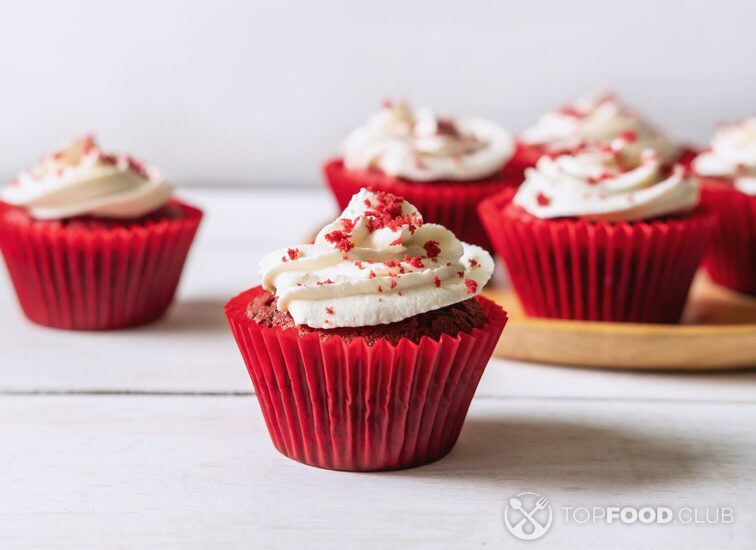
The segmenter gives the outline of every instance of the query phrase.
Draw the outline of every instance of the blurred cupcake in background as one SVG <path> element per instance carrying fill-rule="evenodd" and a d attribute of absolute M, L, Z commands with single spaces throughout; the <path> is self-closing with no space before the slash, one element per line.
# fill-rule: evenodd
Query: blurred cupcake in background
<path fill-rule="evenodd" d="M 712 242 L 704 259 L 704 265 L 712 279 L 716 282 L 737 291 L 756 294 L 756 116 L 722 128 L 714 136 L 708 149 L 695 158 L 692 167 L 702 184 L 703 203 L 719 214 L 719 219 L 712 237 Z"/>
<path fill-rule="evenodd" d="M 518 139 L 518 150 L 517 161 L 532 167 L 542 155 L 556 156 L 562 154 L 578 152 L 586 147 L 607 144 L 618 137 L 626 141 L 625 154 L 638 156 L 644 151 L 650 149 L 655 150 L 661 163 L 669 163 L 678 159 L 682 153 L 681 146 L 622 104 L 614 94 L 603 92 L 580 98 L 572 104 L 547 113 L 540 117 L 535 125 L 522 132 Z"/>
<path fill-rule="evenodd" d="M 80 330 L 99 330 L 121 328 L 148 322 L 162 315 L 172 300 L 186 258 L 202 215 L 199 210 L 172 198 L 173 187 L 154 171 L 129 156 L 104 153 L 92 137 L 88 135 L 47 156 L 4 188 L 0 196 L 0 246 L 23 311 L 32 322 L 51 327 Z"/>
<path fill-rule="evenodd" d="M 509 172 L 507 166 L 514 152 L 514 142 L 509 133 L 498 124 L 481 118 L 440 116 L 427 107 L 414 109 L 404 102 L 385 102 L 382 109 L 370 118 L 367 123 L 348 134 L 342 146 L 342 156 L 327 163 L 324 168 L 326 179 L 341 209 L 345 208 L 354 194 L 364 187 L 398 194 L 404 197 L 422 211 L 426 220 L 444 225 L 465 241 L 485 247 L 491 246 L 476 215 L 476 208 L 481 200 L 507 187 L 521 183 L 522 171 L 518 174 Z"/>
<path fill-rule="evenodd" d="M 699 206 L 699 189 L 695 182 L 685 177 L 682 166 L 667 168 L 654 150 L 648 149 L 638 157 L 631 143 L 613 140 L 611 146 L 584 149 L 574 154 L 541 157 L 535 168 L 527 170 L 526 180 L 518 190 L 508 190 L 483 202 L 480 208 L 482 219 L 497 251 L 505 262 L 513 285 L 527 314 L 542 317 L 602 321 L 643 322 L 675 322 L 679 320 L 692 279 L 704 253 L 712 223 L 712 216 Z"/>
<path fill-rule="evenodd" d="M 405 468 L 432 462 L 448 453 L 456 441 L 478 383 L 506 322 L 506 314 L 494 303 L 478 295 L 491 276 L 494 265 L 490 254 L 478 246 L 463 243 L 445 227 L 426 221 L 411 203 L 383 191 L 370 192 L 362 189 L 353 197 L 340 217 L 322 229 L 314 242 L 276 251 L 259 262 L 262 285 L 243 292 L 226 304 L 226 315 L 254 385 L 274 445 L 284 455 L 307 464 L 332 469 L 361 471 Z"/>

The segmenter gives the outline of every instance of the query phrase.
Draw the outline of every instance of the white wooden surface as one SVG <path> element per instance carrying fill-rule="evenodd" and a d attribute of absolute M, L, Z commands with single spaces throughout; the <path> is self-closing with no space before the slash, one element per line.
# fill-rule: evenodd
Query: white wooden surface
<path fill-rule="evenodd" d="M 523 489 L 545 494 L 555 506 L 653 505 L 734 508 L 736 521 L 729 525 L 575 525 L 555 519 L 554 527 L 533 547 L 575 547 L 756 548 L 756 372 L 678 375 L 570 369 L 493 360 L 484 376 L 460 441 L 450 457 L 427 467 L 391 474 L 346 474 L 305 467 L 281 457 L 269 442 L 247 375 L 225 325 L 221 309 L 227 297 L 256 283 L 255 264 L 263 252 L 299 241 L 328 217 L 332 207 L 326 193 L 311 191 L 292 193 L 195 190 L 184 195 L 205 208 L 207 215 L 173 310 L 165 319 L 140 329 L 104 334 L 69 333 L 35 327 L 23 320 L 4 272 L 0 286 L 0 547 L 322 547 L 506 547 L 520 544 L 503 528 L 502 516 L 507 499 Z"/>

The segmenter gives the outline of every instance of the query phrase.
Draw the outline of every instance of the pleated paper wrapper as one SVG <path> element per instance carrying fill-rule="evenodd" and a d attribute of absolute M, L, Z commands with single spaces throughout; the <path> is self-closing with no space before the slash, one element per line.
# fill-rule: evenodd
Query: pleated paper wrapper
<path fill-rule="evenodd" d="M 534 217 L 511 204 L 515 191 L 509 190 L 487 200 L 480 206 L 480 214 L 496 251 L 505 262 L 512 283 L 526 313 L 531 316 L 580 320 L 647 323 L 675 323 L 680 318 L 692 280 L 707 245 L 714 218 L 704 207 L 687 215 L 647 222 L 594 222 L 571 219 L 542 220 Z"/>
<path fill-rule="evenodd" d="M 730 183 L 712 179 L 702 178 L 702 200 L 705 205 L 718 214 L 718 221 L 713 232 L 711 243 L 704 258 L 703 264 L 712 280 L 733 290 L 756 295 L 756 197 L 737 191 Z"/>
<path fill-rule="evenodd" d="M 193 207 L 174 201 L 185 213 L 182 219 L 165 219 L 143 225 L 109 228 L 60 227 L 53 224 L 20 224 L 3 219 L 0 223 L 0 246 L 19 301 L 25 315 L 33 322 L 50 327 L 75 330 L 103 330 L 123 328 L 148 322 L 161 316 L 172 301 L 188 253 L 202 216 L 201 211 Z"/>
<path fill-rule="evenodd" d="M 446 455 L 455 444 L 477 385 L 507 320 L 505 312 L 491 301 L 477 297 L 487 317 L 484 327 L 454 336 L 443 335 L 437 341 L 424 336 L 418 344 L 404 338 L 395 345 L 380 339 L 371 346 L 359 337 L 349 342 L 337 334 L 323 339 L 317 331 L 301 335 L 296 328 L 283 329 L 260 324 L 246 317 L 247 305 L 263 290 L 257 286 L 232 299 L 226 306 L 227 318 L 251 378 L 273 443 L 281 453 L 302 463 L 335 470 L 368 471 L 402 469 L 429 463 Z"/>

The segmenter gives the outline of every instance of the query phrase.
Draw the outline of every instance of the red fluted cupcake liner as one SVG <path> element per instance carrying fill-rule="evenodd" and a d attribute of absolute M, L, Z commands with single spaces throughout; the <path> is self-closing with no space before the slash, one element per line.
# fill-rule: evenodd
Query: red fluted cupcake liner
<path fill-rule="evenodd" d="M 396 346 L 380 339 L 370 347 L 361 338 L 349 342 L 337 335 L 322 339 L 317 331 L 302 335 L 296 330 L 258 324 L 246 316 L 247 305 L 263 290 L 258 286 L 231 299 L 224 310 L 248 370 L 274 445 L 285 456 L 312 466 L 345 471 L 371 471 L 407 468 L 432 462 L 446 455 L 456 442 L 477 385 L 507 320 L 506 314 L 494 302 L 478 297 L 488 321 L 483 327 L 455 336 L 444 335 L 436 341 L 424 336 L 418 344 L 403 338 Z"/>
<path fill-rule="evenodd" d="M 505 262 L 513 285 L 527 315 L 563 319 L 626 322 L 662 322 L 671 323 L 679 321 L 693 277 L 705 251 L 714 218 L 706 209 L 700 208 L 688 215 L 645 222 L 591 222 L 574 219 L 543 220 L 533 217 L 511 203 L 515 191 L 509 190 L 487 200 L 480 207 L 481 217 L 497 252 Z"/>
<path fill-rule="evenodd" d="M 480 201 L 508 187 L 519 185 L 522 180 L 516 171 L 512 173 L 501 172 L 486 179 L 470 181 L 449 181 L 415 182 L 404 180 L 375 171 L 354 171 L 346 169 L 341 160 L 334 160 L 327 163 L 324 168 L 325 177 L 341 209 L 345 208 L 354 194 L 364 187 L 369 189 L 389 192 L 402 197 L 411 203 L 422 213 L 423 219 L 427 222 L 440 224 L 451 230 L 460 240 L 481 246 L 490 250 L 491 245 L 479 221 L 476 209 Z"/>
<path fill-rule="evenodd" d="M 102 330 L 122 328 L 148 322 L 161 316 L 170 304 L 179 281 L 183 266 L 202 216 L 201 210 L 173 201 L 184 213 L 182 218 L 160 220 L 142 225 L 91 228 L 79 227 L 61 227 L 54 224 L 17 223 L 1 215 L 7 205 L 0 209 L 0 246 L 20 304 L 26 316 L 35 323 L 56 328 L 76 330 Z"/>
<path fill-rule="evenodd" d="M 700 178 L 702 185 L 702 201 L 710 209 L 718 214 L 718 221 L 712 234 L 711 242 L 704 259 L 703 264 L 712 280 L 731 289 L 745 293 L 756 294 L 756 196 L 751 196 L 741 192 L 732 187 L 731 182 L 712 178 Z"/>

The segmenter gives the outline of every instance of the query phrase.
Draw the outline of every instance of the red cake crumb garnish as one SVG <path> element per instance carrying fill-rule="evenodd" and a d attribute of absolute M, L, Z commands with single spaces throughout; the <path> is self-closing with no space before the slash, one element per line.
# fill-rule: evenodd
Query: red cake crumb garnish
<path fill-rule="evenodd" d="M 295 248 L 295 249 L 290 248 L 286 251 L 288 255 L 291 260 L 294 260 L 298 258 L 300 254 L 300 250 Z"/>
<path fill-rule="evenodd" d="M 334 309 L 331 307 L 329 306 L 325 308 L 327 314 L 332 315 L 334 314 Z"/>
<path fill-rule="evenodd" d="M 284 262 L 284 263 L 289 261 L 288 259 L 285 255 L 281 257 L 281 261 Z"/>
<path fill-rule="evenodd" d="M 145 168 L 144 165 L 132 157 L 127 155 L 126 159 L 129 168 L 140 176 L 145 179 L 150 179 Z"/>
<path fill-rule="evenodd" d="M 371 270 L 369 273 L 369 279 L 375 279 L 376 277 L 376 276 L 375 272 Z"/>
<path fill-rule="evenodd" d="M 354 243 L 350 239 L 350 234 L 344 232 L 339 230 L 335 230 L 325 235 L 325 238 L 329 243 L 334 244 L 337 249 L 346 252 L 350 251 L 354 247 Z"/>
<path fill-rule="evenodd" d="M 402 198 L 387 192 L 379 191 L 375 191 L 375 195 L 377 200 L 377 204 L 373 206 L 371 210 L 367 210 L 365 213 L 368 230 L 372 232 L 379 229 L 386 228 L 396 231 L 400 229 L 405 225 L 409 226 L 410 233 L 414 233 L 417 227 L 422 224 L 422 219 L 416 214 L 412 214 L 402 215 L 402 203 L 404 202 Z"/>
<path fill-rule="evenodd" d="M 441 285 L 441 281 L 439 277 L 437 276 L 435 276 L 434 279 L 434 283 L 436 287 L 440 287 Z"/>
<path fill-rule="evenodd" d="M 471 258 L 469 261 L 470 266 L 473 267 L 477 267 L 479 264 L 476 259 Z"/>
<path fill-rule="evenodd" d="M 356 260 L 358 261 L 354 261 L 354 265 L 360 269 L 361 270 L 365 269 L 364 268 L 364 265 L 362 261 Z"/>
<path fill-rule="evenodd" d="M 427 256 L 432 259 L 436 258 L 441 252 L 438 242 L 433 240 L 427 240 L 423 245 L 423 247 L 426 251 Z"/>
<path fill-rule="evenodd" d="M 447 262 L 445 265 L 448 267 L 450 267 L 452 264 L 452 262 Z"/>
<path fill-rule="evenodd" d="M 355 223 L 356 220 L 354 220 L 346 218 L 342 218 L 341 221 L 342 227 L 344 232 L 348 233 L 352 233 L 354 229 Z"/>
<path fill-rule="evenodd" d="M 368 208 L 372 208 L 372 204 L 369 199 L 365 199 L 364 201 L 364 205 Z"/>
<path fill-rule="evenodd" d="M 388 260 L 383 262 L 383 265 L 390 268 L 399 267 L 401 266 L 401 262 L 398 260 Z"/>
<path fill-rule="evenodd" d="M 398 294 L 399 296 L 403 296 L 404 295 L 402 291 L 399 291 Z"/>
<path fill-rule="evenodd" d="M 635 131 L 631 130 L 627 130 L 627 131 L 622 132 L 618 137 L 628 143 L 633 143 L 637 142 L 638 138 L 637 134 Z"/>
<path fill-rule="evenodd" d="M 394 279 L 392 279 L 390 283 L 390 289 L 392 289 L 392 290 L 397 287 L 398 284 L 396 280 Z"/>
<path fill-rule="evenodd" d="M 118 163 L 118 159 L 117 155 L 112 154 L 108 154 L 98 151 L 98 160 L 104 164 L 109 165 L 114 165 Z"/>
<path fill-rule="evenodd" d="M 402 244 L 403 239 L 401 235 L 399 237 L 390 243 L 390 246 L 397 246 Z"/>
<path fill-rule="evenodd" d="M 381 293 L 383 292 L 383 290 L 382 286 L 379 285 L 377 289 L 378 292 Z"/>
<path fill-rule="evenodd" d="M 537 204 L 540 206 L 545 206 L 543 207 L 549 206 L 550 202 L 551 204 L 551 199 L 543 193 L 539 192 L 536 197 Z"/>
<path fill-rule="evenodd" d="M 404 258 L 404 262 L 409 264 L 413 267 L 419 269 L 423 268 L 425 266 L 424 265 L 421 258 L 416 256 L 414 257 L 405 256 Z"/>
<path fill-rule="evenodd" d="M 478 286 L 477 282 L 471 279 L 466 279 L 465 282 L 466 287 L 469 294 L 475 294 L 477 290 Z"/>
<path fill-rule="evenodd" d="M 464 272 L 462 271 L 458 271 L 457 274 L 459 278 L 462 278 L 464 276 Z"/>
<path fill-rule="evenodd" d="M 319 286 L 326 285 L 335 284 L 329 277 L 328 279 L 321 281 L 316 282 L 317 285 Z"/>
<path fill-rule="evenodd" d="M 457 126 L 452 119 L 444 117 L 438 117 L 436 121 L 436 134 L 438 135 L 451 136 L 455 137 L 460 135 L 460 133 Z"/>

